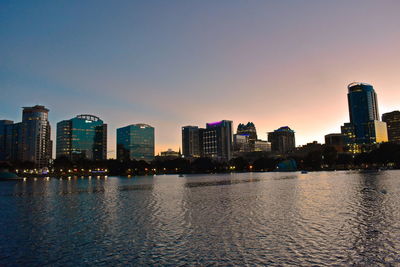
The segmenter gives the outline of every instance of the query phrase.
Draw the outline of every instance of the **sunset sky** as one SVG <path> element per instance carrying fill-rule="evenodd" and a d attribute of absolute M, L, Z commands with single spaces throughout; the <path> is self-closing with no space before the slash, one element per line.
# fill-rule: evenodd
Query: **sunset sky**
<path fill-rule="evenodd" d="M 148 123 L 156 128 L 156 153 L 171 148 L 177 151 L 181 144 L 181 126 L 190 125 L 205 126 L 205 123 L 224 119 L 233 121 L 235 130 L 239 123 L 254 122 L 260 139 L 267 139 L 265 133 L 286 125 L 295 130 L 297 146 L 315 140 L 323 143 L 325 133 L 340 132 L 340 125 L 348 121 L 347 84 L 357 81 L 373 84 L 378 96 L 380 114 L 400 108 L 400 1 L 256 1 L 151 1 L 11 1 L 1 0 L 0 5 L 0 119 L 21 120 L 21 107 L 38 104 L 48 107 L 54 143 L 56 122 L 82 114 L 94 114 L 109 124 L 108 141 L 109 157 L 115 157 L 116 128 L 136 123 Z"/>

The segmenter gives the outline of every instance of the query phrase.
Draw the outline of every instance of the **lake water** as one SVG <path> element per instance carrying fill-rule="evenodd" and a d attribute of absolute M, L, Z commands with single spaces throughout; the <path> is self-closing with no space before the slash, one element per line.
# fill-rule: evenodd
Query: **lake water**
<path fill-rule="evenodd" d="M 345 265 L 376 266 L 381 264 L 400 265 L 400 171 L 385 171 L 373 173 L 354 172 L 279 173 L 256 173 L 189 175 L 182 177 L 167 175 L 128 178 L 124 177 L 61 180 L 57 179 L 0 183 L 0 265 L 35 266 L 39 265 L 66 266 L 89 265 L 172 265 L 223 265 L 294 265 L 298 266 L 323 265 Z"/>

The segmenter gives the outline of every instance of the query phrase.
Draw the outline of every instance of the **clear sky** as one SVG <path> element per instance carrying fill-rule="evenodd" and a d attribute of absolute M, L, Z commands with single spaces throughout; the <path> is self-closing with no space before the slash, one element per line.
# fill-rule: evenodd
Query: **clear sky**
<path fill-rule="evenodd" d="M 254 121 L 260 138 L 266 139 L 266 132 L 288 125 L 296 131 L 296 143 L 300 145 L 315 140 L 322 142 L 325 134 L 340 131 L 340 125 L 348 120 L 347 85 L 355 80 L 372 84 L 377 92 L 380 113 L 400 109 L 400 1 L 330 1 L 312 0 L 247 1 L 243 0 L 215 1 L 99 1 L 12 1 L 0 0 L 0 119 L 21 120 L 21 106 L 43 104 L 49 108 L 54 141 L 56 122 L 84 113 L 96 115 L 109 124 L 109 157 L 115 156 L 115 132 L 117 127 L 144 122 L 156 128 L 156 153 L 169 148 L 178 149 L 181 142 L 181 125 L 200 125 L 222 119 L 233 120 L 235 129 L 238 123 Z"/>

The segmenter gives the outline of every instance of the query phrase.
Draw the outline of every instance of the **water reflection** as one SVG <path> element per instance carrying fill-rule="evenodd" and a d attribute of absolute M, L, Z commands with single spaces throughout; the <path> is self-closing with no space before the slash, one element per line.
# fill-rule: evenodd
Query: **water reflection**
<path fill-rule="evenodd" d="M 253 173 L 210 175 L 187 175 L 180 177 L 172 175 L 139 177 L 131 178 L 118 177 L 83 179 L 76 177 L 69 179 L 57 179 L 4 183 L 0 187 L 0 205 L 2 209 L 0 237 L 0 265 L 124 265 L 286 265 L 306 266 L 317 265 L 364 265 L 395 264 L 399 262 L 400 241 L 398 237 L 400 232 L 400 186 L 399 171 L 374 173 L 342 172 L 297 173 Z"/>

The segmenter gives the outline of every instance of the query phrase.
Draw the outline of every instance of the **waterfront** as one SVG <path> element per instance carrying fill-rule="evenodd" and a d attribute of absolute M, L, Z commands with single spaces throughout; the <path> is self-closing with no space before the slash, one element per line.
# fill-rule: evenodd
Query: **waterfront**
<path fill-rule="evenodd" d="M 282 173 L 250 173 L 195 175 L 166 175 L 135 177 L 84 178 L 14 181 L 0 182 L 0 206 L 2 211 L 0 219 L 0 265 L 60 265 L 65 266 L 88 265 L 250 265 L 360 265 L 399 264 L 400 260 L 400 171 L 386 171 L 366 173 L 342 171 L 338 172 Z"/>

